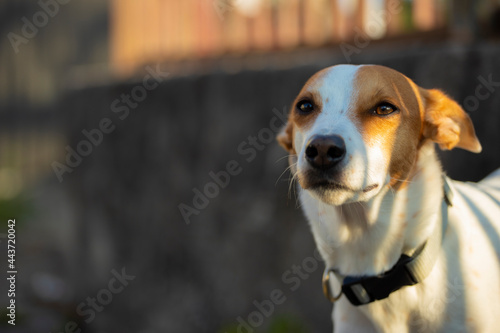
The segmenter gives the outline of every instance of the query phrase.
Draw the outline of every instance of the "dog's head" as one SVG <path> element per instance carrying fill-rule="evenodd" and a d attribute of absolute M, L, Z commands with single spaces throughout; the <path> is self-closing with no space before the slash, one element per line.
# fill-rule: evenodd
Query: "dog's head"
<path fill-rule="evenodd" d="M 358 201 L 366 201 L 374 197 L 385 186 L 395 187 L 409 177 L 420 147 L 428 140 L 436 141 L 442 149 L 462 148 L 474 152 L 481 152 L 481 146 L 477 138 L 470 118 L 457 103 L 438 90 L 429 90 L 421 88 L 399 72 L 383 66 L 367 65 L 360 66 L 340 65 L 324 69 L 310 78 L 297 96 L 289 116 L 288 122 L 276 139 L 291 154 L 294 171 L 301 187 L 322 201 L 335 205 Z"/>

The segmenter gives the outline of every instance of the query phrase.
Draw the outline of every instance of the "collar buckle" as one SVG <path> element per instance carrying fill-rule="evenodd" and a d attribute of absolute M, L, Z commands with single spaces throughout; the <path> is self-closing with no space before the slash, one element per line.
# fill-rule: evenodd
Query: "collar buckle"
<path fill-rule="evenodd" d="M 334 273 L 336 276 L 336 273 L 334 269 L 325 269 L 322 280 L 323 293 L 328 300 L 333 303 L 340 299 L 340 296 L 341 298 L 343 292 L 342 288 L 339 283 L 339 291 L 337 295 L 333 295 L 330 282 L 331 273 Z"/>
<path fill-rule="evenodd" d="M 395 291 L 405 286 L 413 285 L 417 283 L 411 273 L 406 266 L 415 258 L 413 258 L 403 254 L 392 269 L 382 274 L 375 276 L 349 276 L 344 279 L 342 287 L 342 291 L 353 305 L 357 306 L 369 303 L 386 298 Z"/>

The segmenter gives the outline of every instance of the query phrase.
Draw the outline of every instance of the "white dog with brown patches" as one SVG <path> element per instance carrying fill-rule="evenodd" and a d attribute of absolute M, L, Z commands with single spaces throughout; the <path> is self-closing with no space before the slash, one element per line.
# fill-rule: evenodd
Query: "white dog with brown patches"
<path fill-rule="evenodd" d="M 478 183 L 463 183 L 449 180 L 443 174 L 435 152 L 434 142 L 444 149 L 461 148 L 478 153 L 481 148 L 470 119 L 460 106 L 440 91 L 422 89 L 399 72 L 382 66 L 366 65 L 338 65 L 320 71 L 307 82 L 296 99 L 287 124 L 278 137 L 278 141 L 290 154 L 290 163 L 294 178 L 300 185 L 300 201 L 311 226 L 317 246 L 326 263 L 324 286 L 328 298 L 335 302 L 333 317 L 335 332 L 499 332 L 500 296 L 500 170 Z"/>

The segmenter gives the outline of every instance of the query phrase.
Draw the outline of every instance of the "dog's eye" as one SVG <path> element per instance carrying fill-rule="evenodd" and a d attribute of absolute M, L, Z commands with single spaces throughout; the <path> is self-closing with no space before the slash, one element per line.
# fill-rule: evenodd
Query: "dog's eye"
<path fill-rule="evenodd" d="M 299 110 L 304 113 L 309 113 L 313 111 L 314 110 L 314 106 L 313 105 L 310 101 L 304 100 L 299 102 L 298 102 L 296 106 L 298 110 Z"/>
<path fill-rule="evenodd" d="M 385 102 L 380 104 L 375 108 L 374 112 L 378 115 L 388 115 L 398 110 L 397 109 L 397 108 L 389 103 Z"/>

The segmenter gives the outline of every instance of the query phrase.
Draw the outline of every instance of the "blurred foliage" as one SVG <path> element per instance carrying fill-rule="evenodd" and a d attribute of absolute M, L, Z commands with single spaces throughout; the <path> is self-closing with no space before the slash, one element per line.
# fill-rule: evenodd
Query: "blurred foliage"
<path fill-rule="evenodd" d="M 256 328 L 252 328 L 251 332 L 246 328 L 241 326 L 237 323 L 231 324 L 224 327 L 219 330 L 218 333 L 308 333 L 308 331 L 303 323 L 297 318 L 293 316 L 289 315 L 276 315 L 271 318 L 267 330 Z"/>
<path fill-rule="evenodd" d="M 304 324 L 295 317 L 284 315 L 276 316 L 272 321 L 269 328 L 268 333 L 306 333 L 307 331 Z"/>
<path fill-rule="evenodd" d="M 402 14 L 403 20 L 402 19 L 403 25 L 403 30 L 406 32 L 410 32 L 415 30 L 414 28 L 412 14 L 413 13 L 412 6 L 412 2 L 410 1 L 404 1 L 402 2 L 403 8 Z"/>
<path fill-rule="evenodd" d="M 32 215 L 34 210 L 32 205 L 26 196 L 22 194 L 12 199 L 0 199 L 0 233 L 7 233 L 7 221 L 10 219 L 16 219 L 16 230 L 23 225 L 23 220 Z"/>

